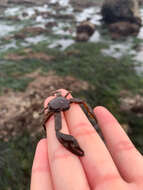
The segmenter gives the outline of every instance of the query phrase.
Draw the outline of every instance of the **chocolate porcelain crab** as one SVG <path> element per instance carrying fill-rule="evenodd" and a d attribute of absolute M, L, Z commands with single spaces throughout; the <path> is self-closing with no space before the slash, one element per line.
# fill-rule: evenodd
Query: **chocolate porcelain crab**
<path fill-rule="evenodd" d="M 68 93 L 64 96 L 62 96 L 61 92 L 57 91 L 55 93 L 55 98 L 51 100 L 48 104 L 44 109 L 45 114 L 44 115 L 44 120 L 43 125 L 45 130 L 46 128 L 45 124 L 52 115 L 54 115 L 55 122 L 55 126 L 56 136 L 59 141 L 63 146 L 76 155 L 80 156 L 84 156 L 84 152 L 79 145 L 78 141 L 71 135 L 62 133 L 60 131 L 62 127 L 61 113 L 70 109 L 70 105 L 73 103 L 79 104 L 83 106 L 87 112 L 90 117 L 96 122 L 96 117 L 94 113 L 90 107 L 87 103 L 80 99 L 76 98 L 67 99 L 67 97 L 70 93 L 71 92 L 66 92 Z"/>

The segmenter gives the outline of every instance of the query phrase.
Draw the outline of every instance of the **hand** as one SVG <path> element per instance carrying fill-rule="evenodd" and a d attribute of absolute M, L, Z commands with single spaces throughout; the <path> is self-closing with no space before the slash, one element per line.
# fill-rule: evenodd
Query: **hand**
<path fill-rule="evenodd" d="M 73 154 L 62 146 L 57 139 L 55 135 L 54 119 L 53 115 L 46 123 L 46 128 L 47 138 L 42 140 L 38 143 L 32 169 L 31 186 L 31 190 L 143 190 L 143 157 L 136 149 L 120 125 L 110 112 L 105 108 L 100 106 L 94 109 L 99 126 L 101 128 L 106 144 L 106 146 L 103 142 L 84 114 L 79 105 L 73 103 L 68 111 L 64 112 L 62 115 L 62 132 L 72 134 L 78 140 L 79 144 L 85 153 L 85 156 L 79 157 Z M 45 102 L 45 108 L 48 103 L 53 97 L 48 97 Z M 68 92 L 64 90 L 60 90 L 64 96 Z M 67 98 L 71 98 L 70 94 Z"/>

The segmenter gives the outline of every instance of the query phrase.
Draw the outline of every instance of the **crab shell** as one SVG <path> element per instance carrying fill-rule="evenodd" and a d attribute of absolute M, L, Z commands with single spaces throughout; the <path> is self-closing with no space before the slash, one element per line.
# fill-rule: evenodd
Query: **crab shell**
<path fill-rule="evenodd" d="M 48 104 L 49 110 L 52 111 L 57 112 L 61 111 L 65 111 L 69 109 L 70 107 L 70 100 L 69 100 L 64 97 L 60 96 L 61 97 L 57 97 L 51 100 Z"/>

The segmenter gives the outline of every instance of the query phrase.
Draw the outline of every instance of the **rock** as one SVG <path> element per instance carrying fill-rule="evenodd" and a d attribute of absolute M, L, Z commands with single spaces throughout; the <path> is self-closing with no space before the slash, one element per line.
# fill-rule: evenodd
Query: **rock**
<path fill-rule="evenodd" d="M 95 29 L 95 25 L 93 24 L 88 20 L 82 22 L 77 26 L 76 33 L 76 41 L 88 41 L 88 40 L 93 33 L 94 33 Z"/>
<path fill-rule="evenodd" d="M 13 135 L 15 136 L 17 134 L 21 133 L 23 129 L 28 129 L 29 133 L 35 135 L 39 132 L 39 129 L 42 133 L 43 129 L 42 124 L 43 119 L 43 115 L 39 115 L 43 107 L 43 103 L 46 97 L 47 97 L 52 94 L 50 93 L 60 88 L 62 88 L 73 91 L 74 92 L 78 92 L 81 90 L 86 90 L 86 91 L 90 89 L 90 84 L 89 84 L 85 81 L 79 80 L 73 77 L 69 76 L 65 77 L 61 77 L 52 72 L 45 73 L 44 75 L 42 74 L 40 69 L 32 73 L 26 74 L 25 78 L 26 77 L 34 79 L 32 81 L 24 92 L 14 92 L 10 91 L 5 94 L 1 96 L 0 97 L 0 107 L 1 105 L 0 114 L 0 137 L 5 139 L 5 140 Z"/>
<path fill-rule="evenodd" d="M 37 35 L 42 33 L 46 31 L 44 28 L 40 27 L 27 27 L 23 29 L 23 32 L 26 33 L 31 33 Z"/>
<path fill-rule="evenodd" d="M 70 19 L 75 19 L 75 18 L 73 14 L 53 14 L 52 16 L 57 19 L 67 19 L 65 20 Z"/>
<path fill-rule="evenodd" d="M 27 17 L 28 15 L 28 13 L 27 12 L 23 12 L 22 15 L 23 17 Z"/>
<path fill-rule="evenodd" d="M 101 13 L 103 17 L 103 21 L 108 24 L 111 23 L 119 22 L 123 21 L 132 22 L 130 23 L 135 23 L 140 26 L 141 26 L 141 18 L 139 10 L 138 0 L 105 0 L 102 6 Z"/>
<path fill-rule="evenodd" d="M 20 33 L 15 34 L 14 37 L 16 39 L 24 39 L 26 36 L 26 34 L 22 33 L 18 32 Z"/>
<path fill-rule="evenodd" d="M 75 7 L 73 11 L 74 12 L 82 12 L 83 9 L 80 7 Z"/>
<path fill-rule="evenodd" d="M 97 0 L 96 1 L 90 0 L 70 0 L 70 2 L 73 6 L 74 7 L 79 8 L 83 8 L 81 9 L 90 7 L 94 6 L 92 7 L 97 6 L 101 6 L 103 1 L 104 0 L 99 0 L 101 1 Z"/>
<path fill-rule="evenodd" d="M 39 10 L 35 8 L 34 11 L 36 16 L 39 16 L 39 12 L 40 14 Z"/>
<path fill-rule="evenodd" d="M 137 95 L 135 101 L 136 101 L 134 105 L 132 106 L 131 111 L 135 113 L 143 114 L 143 97 L 142 97 L 139 95 Z"/>
<path fill-rule="evenodd" d="M 51 13 L 48 11 L 46 11 L 42 12 L 36 13 L 40 15 L 45 19 L 49 18 L 51 15 Z"/>
<path fill-rule="evenodd" d="M 143 5 L 143 0 L 138 0 L 139 4 L 139 6 Z"/>
<path fill-rule="evenodd" d="M 139 116 L 143 116 L 143 97 L 140 95 L 135 95 L 137 96 L 132 96 L 124 97 L 120 98 L 120 107 L 121 111 L 126 112 L 133 112 L 137 114 Z"/>
<path fill-rule="evenodd" d="M 27 37 L 28 36 L 32 35 L 33 36 L 40 35 L 40 34 L 49 32 L 49 30 L 45 29 L 42 27 L 27 27 L 23 29 L 14 35 L 15 38 L 19 39 L 23 39 Z"/>
<path fill-rule="evenodd" d="M 46 26 L 44 27 L 49 28 L 57 26 L 57 23 L 56 22 L 49 22 L 44 25 Z"/>
<path fill-rule="evenodd" d="M 80 42 L 84 41 L 82 42 L 87 41 L 89 40 L 89 35 L 86 33 L 78 33 L 76 37 L 76 41 Z"/>
<path fill-rule="evenodd" d="M 32 5 L 37 3 L 33 0 L 8 0 L 8 3 L 11 4 L 23 4 L 21 5 L 25 4 Z"/>
<path fill-rule="evenodd" d="M 130 133 L 131 131 L 131 129 L 129 125 L 125 123 L 126 124 L 121 124 L 121 126 L 124 130 L 126 133 Z"/>
<path fill-rule="evenodd" d="M 111 35 L 113 39 L 117 39 L 121 37 L 122 36 L 126 37 L 125 36 L 133 35 L 137 35 L 140 29 L 140 26 L 135 23 L 131 23 L 126 21 L 121 21 L 123 22 L 118 22 L 111 24 L 108 26 L 109 30 L 111 33 Z"/>

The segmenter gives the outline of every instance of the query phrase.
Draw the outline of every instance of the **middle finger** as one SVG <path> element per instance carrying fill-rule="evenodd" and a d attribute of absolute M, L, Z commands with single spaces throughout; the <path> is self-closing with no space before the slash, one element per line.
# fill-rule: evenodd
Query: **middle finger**
<path fill-rule="evenodd" d="M 106 147 L 94 128 L 93 127 L 86 116 L 81 109 L 79 105 L 72 103 L 70 108 L 65 114 L 70 131 L 73 136 L 76 137 L 81 147 L 85 152 L 85 156 L 81 157 L 81 160 L 86 173 L 88 177 L 89 183 L 92 189 L 94 189 L 98 186 L 102 184 L 103 185 L 108 183 L 108 185 L 112 183 L 113 181 L 119 183 L 122 181 L 119 173 L 113 161 L 111 156 Z"/>

